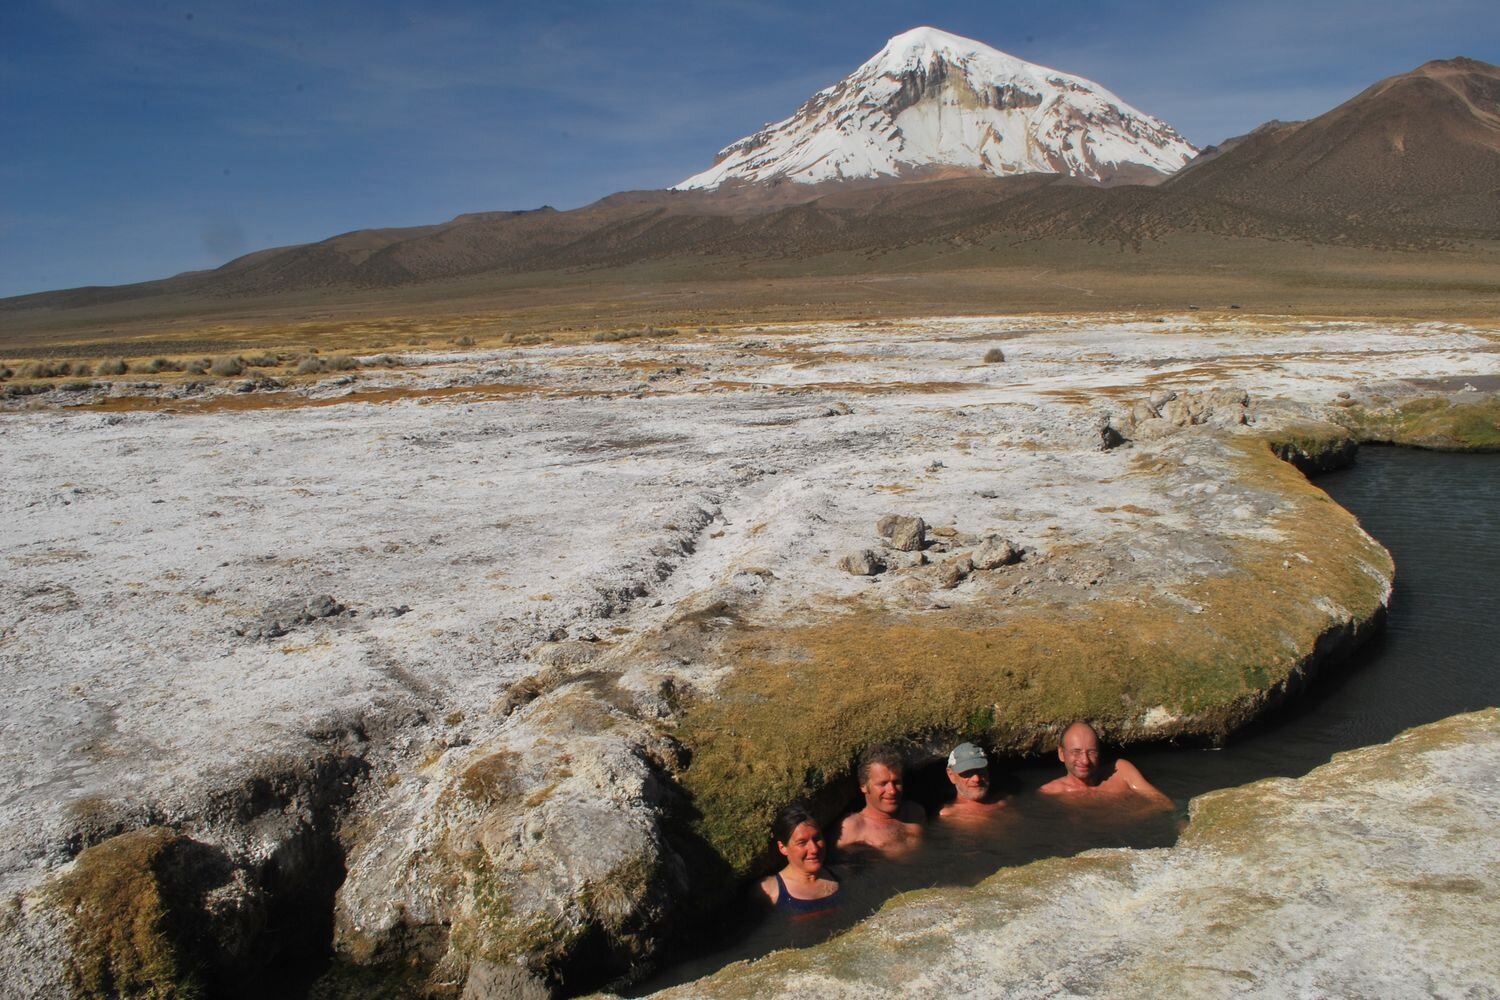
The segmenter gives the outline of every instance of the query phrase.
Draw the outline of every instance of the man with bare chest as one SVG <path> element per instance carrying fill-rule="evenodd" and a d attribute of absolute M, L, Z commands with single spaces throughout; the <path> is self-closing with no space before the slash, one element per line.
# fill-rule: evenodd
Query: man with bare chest
<path fill-rule="evenodd" d="M 1062 800 L 1082 804 L 1106 803 L 1149 807 L 1155 809 L 1173 809 L 1173 801 L 1149 783 L 1135 766 L 1122 758 L 1108 762 L 1101 759 L 1097 735 L 1090 725 L 1080 721 L 1073 724 L 1064 732 L 1058 754 L 1068 772 L 1064 776 L 1041 786 L 1040 794 L 1057 796 Z"/>
<path fill-rule="evenodd" d="M 955 789 L 955 799 L 941 807 L 939 817 L 942 821 L 971 826 L 982 824 L 1007 808 L 1005 799 L 992 788 L 988 760 L 983 751 L 972 743 L 965 742 L 960 744 L 951 751 L 947 761 L 946 776 Z"/>
<path fill-rule="evenodd" d="M 859 759 L 857 774 L 865 805 L 860 810 L 845 817 L 840 827 L 836 847 L 843 849 L 858 844 L 865 844 L 887 854 L 903 853 L 915 847 L 921 838 L 926 815 L 922 806 L 904 800 L 903 791 L 904 760 L 899 752 L 890 747 L 877 745 L 866 749 Z"/>

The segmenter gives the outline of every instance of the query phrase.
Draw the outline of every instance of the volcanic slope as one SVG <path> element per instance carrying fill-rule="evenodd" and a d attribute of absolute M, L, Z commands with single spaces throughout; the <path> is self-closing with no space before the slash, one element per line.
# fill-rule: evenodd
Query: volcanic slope
<path fill-rule="evenodd" d="M 1197 150 L 1166 123 L 1140 112 L 1094 82 L 1021 60 L 975 41 L 928 27 L 919 27 L 897 36 L 847 78 L 815 94 L 792 116 L 722 149 L 713 167 L 678 184 L 678 189 L 711 189 L 737 181 L 762 183 L 782 178 L 801 183 L 880 177 L 903 177 L 937 169 L 996 176 L 1052 172 L 1099 181 L 1154 181 L 1180 168 Z"/>
<path fill-rule="evenodd" d="M 1412 228 L 1493 238 L 1500 233 L 1500 67 L 1466 58 L 1428 62 L 1414 71 L 1381 81 L 1335 109 L 1307 122 L 1270 125 L 1243 138 L 1231 151 L 1190 166 L 1164 184 L 1160 196 L 1166 213 L 1214 204 L 1264 218 L 1328 222 L 1373 229 Z"/>

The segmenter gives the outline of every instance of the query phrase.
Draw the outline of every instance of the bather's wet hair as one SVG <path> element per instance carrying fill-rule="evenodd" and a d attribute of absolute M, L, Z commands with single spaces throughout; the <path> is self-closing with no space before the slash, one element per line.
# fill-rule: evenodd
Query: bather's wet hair
<path fill-rule="evenodd" d="M 779 810 L 772 823 L 772 833 L 776 842 L 784 846 L 790 842 L 793 833 L 797 827 L 807 822 L 821 830 L 821 826 L 809 808 L 802 801 L 795 801 Z"/>
<path fill-rule="evenodd" d="M 872 765 L 880 764 L 898 774 L 904 773 L 905 755 L 893 745 L 876 743 L 866 748 L 858 758 L 857 769 L 857 782 L 862 788 L 867 782 Z"/>

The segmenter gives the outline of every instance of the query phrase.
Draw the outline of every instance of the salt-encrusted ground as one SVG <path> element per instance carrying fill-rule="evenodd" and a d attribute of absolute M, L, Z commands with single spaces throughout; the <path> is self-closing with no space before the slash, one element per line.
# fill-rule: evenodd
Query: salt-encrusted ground
<path fill-rule="evenodd" d="M 0 586 L 0 889 L 30 886 L 99 829 L 193 820 L 209 793 L 237 782 L 268 758 L 307 757 L 351 730 L 375 763 L 483 741 L 506 722 L 491 709 L 513 683 L 535 672 L 534 650 L 563 638 L 622 644 L 660 628 L 681 598 L 774 573 L 773 610 L 807 619 L 856 595 L 891 604 L 932 598 L 839 571 L 838 555 L 872 543 L 875 518 L 904 509 L 961 533 L 999 532 L 1042 554 L 1134 539 L 1147 572 L 1168 578 L 1204 553 L 1153 545 L 1132 511 L 1145 511 L 1162 531 L 1186 532 L 1208 517 L 1253 537 L 1265 505 L 1214 482 L 1172 486 L 1129 474 L 1129 450 L 1097 451 L 1099 418 L 1170 390 L 1247 392 L 1252 420 L 1324 413 L 1344 391 L 1361 401 L 1500 377 L 1497 332 L 1443 324 L 1377 325 L 1246 319 L 1140 321 L 1028 317 L 923 321 L 887 327 L 813 326 L 710 337 L 502 351 L 453 358 L 314 388 L 311 399 L 350 394 L 346 405 L 234 407 L 197 397 L 105 410 L 35 408 L 2 414 Z M 981 362 L 991 345 L 1004 348 L 1004 363 Z"/>

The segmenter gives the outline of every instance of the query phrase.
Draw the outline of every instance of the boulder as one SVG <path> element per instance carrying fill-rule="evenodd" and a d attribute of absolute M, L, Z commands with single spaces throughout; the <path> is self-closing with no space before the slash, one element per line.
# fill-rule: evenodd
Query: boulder
<path fill-rule="evenodd" d="M 983 540 L 971 555 L 973 568 L 979 570 L 990 570 L 1019 562 L 1022 557 L 1022 549 L 1013 542 L 995 535 L 990 535 Z"/>
<path fill-rule="evenodd" d="M 954 589 L 973 572 L 974 565 L 970 557 L 966 555 L 962 555 L 943 564 L 940 568 L 940 586 L 944 589 Z"/>
<path fill-rule="evenodd" d="M 858 576 L 874 576 L 885 570 L 886 566 L 885 562 L 874 550 L 865 549 L 846 554 L 839 561 L 839 568 L 851 574 Z"/>
<path fill-rule="evenodd" d="M 608 686 L 581 680 L 548 692 L 517 709 L 498 735 L 451 749 L 437 762 L 403 777 L 361 823 L 348 857 L 348 875 L 335 900 L 335 949 L 354 966 L 377 966 L 422 958 L 429 985 L 475 979 L 465 996 L 481 998 L 552 987 L 565 980 L 573 987 L 604 983 L 654 951 L 695 896 L 687 884 L 687 869 L 661 828 L 675 788 L 654 763 L 670 753 L 654 730 L 614 704 L 617 692 Z"/>
<path fill-rule="evenodd" d="M 899 551 L 913 551 L 920 550 L 926 542 L 926 525 L 921 517 L 886 514 L 877 521 L 877 533 L 886 540 L 888 546 Z"/>

